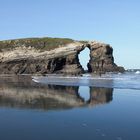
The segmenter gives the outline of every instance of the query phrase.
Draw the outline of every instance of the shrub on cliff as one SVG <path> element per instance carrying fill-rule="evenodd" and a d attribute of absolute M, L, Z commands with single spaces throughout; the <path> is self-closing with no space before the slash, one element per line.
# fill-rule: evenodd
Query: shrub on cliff
<path fill-rule="evenodd" d="M 0 50 L 9 50 L 13 49 L 17 47 L 33 47 L 37 49 L 42 51 L 45 50 L 51 50 L 67 44 L 74 42 L 74 40 L 66 38 L 51 38 L 48 37 L 44 38 L 34 38 L 22 39 L 10 40 L 4 41 L 0 41 Z"/>

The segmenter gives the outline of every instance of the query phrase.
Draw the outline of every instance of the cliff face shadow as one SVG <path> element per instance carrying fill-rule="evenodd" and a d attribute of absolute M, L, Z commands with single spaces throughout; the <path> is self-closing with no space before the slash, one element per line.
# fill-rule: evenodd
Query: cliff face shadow
<path fill-rule="evenodd" d="M 84 86 L 86 87 L 72 86 L 68 86 L 48 85 L 44 85 L 38 84 L 33 82 L 30 76 L 16 76 L 12 77 L 0 77 L 0 107 L 18 108 L 35 109 L 50 110 L 69 109 L 77 107 L 86 107 L 90 106 L 94 107 L 95 105 L 104 104 L 108 103 L 108 102 L 112 101 L 113 97 L 113 89 L 111 88 L 98 88 L 90 87 Z"/>

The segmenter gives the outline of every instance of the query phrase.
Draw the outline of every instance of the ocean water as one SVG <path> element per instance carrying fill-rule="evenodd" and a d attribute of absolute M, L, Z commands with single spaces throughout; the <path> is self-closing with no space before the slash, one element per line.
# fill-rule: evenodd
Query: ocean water
<path fill-rule="evenodd" d="M 93 75 L 95 76 L 88 74 L 83 74 L 83 76 L 62 76 L 54 75 L 43 77 L 45 76 L 39 77 L 34 76 L 33 75 L 32 80 L 37 83 L 48 84 L 60 85 L 75 86 L 84 86 L 101 87 L 110 88 L 127 89 L 133 89 L 140 90 L 140 71 L 135 71 L 137 72 L 131 72 L 119 73 L 113 74 L 115 73 L 110 73 L 98 76 L 99 75 Z"/>
<path fill-rule="evenodd" d="M 109 74 L 98 76 L 93 76 L 86 74 L 81 77 L 66 77 L 53 75 L 44 77 L 40 76 L 32 76 L 28 75 L 16 76 L 0 76 L 0 140 L 23 140 L 27 139 L 32 140 L 76 140 L 131 140 L 140 140 L 140 74 L 137 72 L 128 72 L 124 74 Z"/>

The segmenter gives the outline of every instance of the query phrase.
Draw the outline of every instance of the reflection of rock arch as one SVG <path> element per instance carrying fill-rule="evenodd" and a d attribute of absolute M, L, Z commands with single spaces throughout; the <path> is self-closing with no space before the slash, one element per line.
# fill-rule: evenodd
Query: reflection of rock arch
<path fill-rule="evenodd" d="M 102 104 L 107 103 L 111 101 L 112 101 L 113 97 L 113 89 L 111 88 L 102 88 L 90 87 L 90 100 L 87 102 L 92 105 L 97 104 Z"/>
<path fill-rule="evenodd" d="M 87 92 L 84 91 L 84 89 L 80 90 L 82 91 L 78 90 L 78 96 L 77 96 L 83 103 L 88 104 L 92 106 L 93 105 L 100 104 L 104 104 L 109 102 L 112 101 L 113 97 L 113 89 L 111 88 L 100 88 L 92 87 L 88 87 L 89 89 L 89 93 L 88 92 L 87 88 L 86 90 Z M 85 96 L 81 96 L 81 93 L 79 92 L 83 92 L 84 95 L 85 93 Z M 86 96 L 86 94 L 89 94 L 88 97 L 89 96 L 87 99 Z M 80 89 L 80 87 L 78 88 Z"/>
<path fill-rule="evenodd" d="M 89 99 L 90 101 L 90 87 L 86 86 L 79 86 L 78 93 L 78 98 L 79 98 L 84 102 L 82 103 L 86 103 Z"/>
<path fill-rule="evenodd" d="M 113 100 L 113 89 L 109 88 L 103 88 L 87 87 L 85 87 L 90 89 L 88 90 L 82 90 L 80 91 L 78 86 L 68 86 L 48 85 L 42 85 L 34 83 L 29 76 L 18 76 L 16 77 L 11 77 L 3 78 L 5 79 L 0 78 L 0 106 L 16 107 L 21 108 L 31 108 L 38 109 L 38 108 L 47 110 L 54 109 L 65 109 L 77 107 L 88 106 L 92 106 L 100 104 L 105 104 Z M 82 92 L 84 91 L 84 94 L 89 94 L 89 96 L 85 101 L 84 97 L 78 92 Z"/>

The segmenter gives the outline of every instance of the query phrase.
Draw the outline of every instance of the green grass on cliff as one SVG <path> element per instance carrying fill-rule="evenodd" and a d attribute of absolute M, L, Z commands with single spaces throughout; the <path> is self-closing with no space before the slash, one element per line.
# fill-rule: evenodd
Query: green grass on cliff
<path fill-rule="evenodd" d="M 0 41 L 0 51 L 5 50 L 11 50 L 17 47 L 33 47 L 37 49 L 42 51 L 47 50 L 51 50 L 59 47 L 60 46 L 61 46 L 74 42 L 74 40 L 66 38 L 51 38 L 48 37 L 44 38 L 34 38 L 22 39 L 10 40 L 4 41 Z"/>

